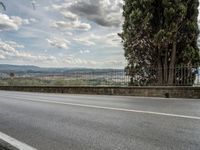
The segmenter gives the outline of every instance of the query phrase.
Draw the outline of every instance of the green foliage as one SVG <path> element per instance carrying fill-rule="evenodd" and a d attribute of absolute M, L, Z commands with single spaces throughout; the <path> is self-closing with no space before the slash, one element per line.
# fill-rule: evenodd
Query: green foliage
<path fill-rule="evenodd" d="M 150 74 L 149 77 L 156 76 L 155 79 L 159 84 L 171 84 L 175 83 L 176 76 L 172 68 L 180 64 L 188 65 L 193 65 L 196 63 L 200 62 L 200 57 L 199 50 L 197 46 L 197 38 L 199 33 L 197 21 L 198 13 L 198 7 L 199 3 L 198 0 L 153 0 L 124 0 L 123 13 L 124 18 L 123 31 L 120 35 L 122 39 L 124 46 L 125 56 L 128 62 L 127 69 L 131 76 L 144 76 L 144 71 L 142 74 L 140 70 L 147 70 L 150 68 L 156 68 L 161 70 L 156 73 Z"/>
<path fill-rule="evenodd" d="M 16 75 L 12 72 L 8 75 L 12 78 L 16 77 L 14 76 Z"/>
<path fill-rule="evenodd" d="M 74 78 L 68 79 L 67 78 L 63 79 L 54 79 L 52 78 L 46 79 L 28 78 L 25 77 L 21 78 L 4 78 L 0 79 L 0 86 L 79 86 L 83 85 L 100 86 L 107 85 L 120 86 L 124 86 L 125 83 L 123 82 L 117 81 L 113 81 L 109 79 L 104 78 L 90 79 L 78 79 Z"/>

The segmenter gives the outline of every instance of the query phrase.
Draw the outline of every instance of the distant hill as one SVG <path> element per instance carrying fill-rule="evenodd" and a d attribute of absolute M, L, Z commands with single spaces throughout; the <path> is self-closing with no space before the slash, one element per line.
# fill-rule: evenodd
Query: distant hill
<path fill-rule="evenodd" d="M 122 69 L 101 69 L 85 68 L 44 68 L 36 66 L 30 65 L 14 65 L 4 64 L 0 64 L 0 72 L 16 72 L 33 73 L 57 73 L 78 72 L 109 72 L 115 70 L 122 71 Z"/>
<path fill-rule="evenodd" d="M 4 64 L 0 64 L 0 71 L 18 71 L 16 72 L 21 71 L 36 70 L 40 70 L 41 68 L 36 66 L 28 65 L 14 65 Z"/>

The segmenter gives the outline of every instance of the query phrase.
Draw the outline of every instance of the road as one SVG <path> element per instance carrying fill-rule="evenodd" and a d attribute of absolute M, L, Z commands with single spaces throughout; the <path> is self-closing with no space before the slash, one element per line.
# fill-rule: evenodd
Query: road
<path fill-rule="evenodd" d="M 0 131 L 39 150 L 200 150 L 200 100 L 176 99 L 152 98 L 125 97 L 115 96 L 70 95 L 54 94 L 29 93 L 19 92 L 12 92 L 0 91 Z"/>

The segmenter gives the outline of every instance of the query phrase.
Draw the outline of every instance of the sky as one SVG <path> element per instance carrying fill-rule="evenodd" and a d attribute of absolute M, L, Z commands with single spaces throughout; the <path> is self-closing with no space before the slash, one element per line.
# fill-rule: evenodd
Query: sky
<path fill-rule="evenodd" d="M 117 34 L 122 32 L 122 27 L 123 21 L 122 12 L 123 0 L 0 0 L 6 5 L 6 12 L 1 6 L 0 11 L 0 64 L 30 65 L 34 65 L 42 67 L 70 67 L 105 68 L 124 68 L 126 65 L 123 48 L 120 37 Z M 197 42 L 200 48 L 200 38 Z M 198 19 L 200 23 L 200 17 Z"/>
<path fill-rule="evenodd" d="M 124 68 L 126 62 L 124 57 L 124 53 L 120 37 L 116 34 L 120 33 L 123 21 L 122 14 L 122 0 L 0 0 L 7 6 L 5 11 L 2 6 L 0 9 L 0 64 L 30 65 L 34 65 L 42 67 L 76 67 L 99 68 Z"/>

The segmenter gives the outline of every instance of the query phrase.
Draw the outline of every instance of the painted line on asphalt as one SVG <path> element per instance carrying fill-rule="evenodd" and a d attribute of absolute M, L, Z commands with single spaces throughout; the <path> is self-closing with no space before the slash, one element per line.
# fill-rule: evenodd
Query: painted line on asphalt
<path fill-rule="evenodd" d="M 23 101 L 37 102 L 53 104 L 66 105 L 70 106 L 74 106 L 90 108 L 102 109 L 107 110 L 111 110 L 127 112 L 140 113 L 142 114 L 157 115 L 161 116 L 174 117 L 188 119 L 200 120 L 200 117 L 194 116 L 181 115 L 177 114 L 164 113 L 158 112 L 146 111 L 140 110 L 128 109 L 122 108 L 108 107 L 93 105 L 82 104 L 74 103 L 61 102 L 55 101 L 43 100 L 39 100 L 23 98 L 11 97 L 7 97 L 10 98 L 15 99 Z"/>
<path fill-rule="evenodd" d="M 1 132 L 0 133 L 0 139 L 9 144 L 15 148 L 19 149 L 20 150 L 38 150 L 28 145 L 13 138 Z"/>

